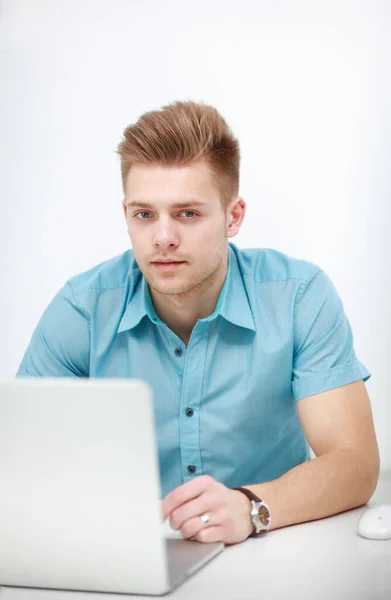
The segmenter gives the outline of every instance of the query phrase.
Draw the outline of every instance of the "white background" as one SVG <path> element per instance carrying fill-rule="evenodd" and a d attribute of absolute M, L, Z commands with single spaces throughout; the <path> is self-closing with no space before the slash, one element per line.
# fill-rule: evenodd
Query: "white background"
<path fill-rule="evenodd" d="M 391 122 L 391 4 L 388 0 L 294 0 L 198 0 L 190 3 L 184 0 L 3 0 L 0 5 L 0 234 L 1 238 L 0 377 L 13 377 L 39 317 L 56 292 L 69 277 L 124 251 L 129 244 L 121 209 L 122 195 L 119 158 L 114 154 L 124 129 L 144 112 L 175 100 L 202 100 L 216 106 L 240 139 L 242 152 L 241 193 L 249 205 L 242 232 L 233 241 L 241 247 L 270 247 L 319 264 L 337 286 L 353 329 L 357 356 L 373 374 L 367 385 L 371 397 L 383 468 L 391 468 L 390 424 L 391 290 L 390 192 Z"/>

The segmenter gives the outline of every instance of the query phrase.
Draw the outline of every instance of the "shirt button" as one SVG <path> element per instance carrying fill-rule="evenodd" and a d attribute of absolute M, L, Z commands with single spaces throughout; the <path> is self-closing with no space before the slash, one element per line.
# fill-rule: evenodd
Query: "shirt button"
<path fill-rule="evenodd" d="M 188 468 L 189 473 L 193 473 L 191 474 L 195 473 L 196 469 L 197 468 L 193 465 L 189 465 Z"/>
<path fill-rule="evenodd" d="M 192 408 L 187 408 L 186 411 L 186 416 L 190 417 L 193 416 L 194 412 Z"/>
<path fill-rule="evenodd" d="M 181 356 L 182 354 L 182 349 L 180 348 L 176 348 L 175 351 L 175 355 L 177 356 Z"/>

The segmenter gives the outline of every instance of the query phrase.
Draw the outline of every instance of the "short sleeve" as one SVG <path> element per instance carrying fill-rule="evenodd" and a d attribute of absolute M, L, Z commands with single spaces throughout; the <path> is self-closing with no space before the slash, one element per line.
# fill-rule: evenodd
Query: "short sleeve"
<path fill-rule="evenodd" d="M 33 334 L 29 345 L 20 364 L 16 377 L 88 377 L 89 371 L 89 315 L 76 302 L 71 285 L 69 281 L 56 295 L 44 312 Z"/>
<path fill-rule="evenodd" d="M 363 379 L 367 382 L 371 375 L 364 365 L 355 356 L 352 330 L 344 310 L 342 302 L 334 286 L 326 274 L 317 267 L 308 282 L 303 283 L 300 287 L 296 298 L 294 322 L 294 347 L 292 381 L 293 394 L 296 400 L 319 393 Z"/>

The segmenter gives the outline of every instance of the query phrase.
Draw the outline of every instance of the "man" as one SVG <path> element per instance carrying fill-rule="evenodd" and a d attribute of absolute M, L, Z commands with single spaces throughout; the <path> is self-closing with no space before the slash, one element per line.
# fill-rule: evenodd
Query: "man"
<path fill-rule="evenodd" d="M 227 241 L 239 232 L 247 205 L 239 195 L 239 146 L 224 120 L 213 107 L 189 102 L 178 102 L 146 114 L 126 129 L 119 147 L 124 192 L 123 209 L 133 250 L 72 278 L 54 298 L 39 321 L 17 375 L 21 376 L 137 377 L 153 386 L 164 514 L 184 536 L 206 542 L 236 543 L 264 531 L 328 516 L 367 503 L 376 487 L 379 471 L 379 455 L 365 382 L 371 376 L 354 353 L 352 332 L 338 294 L 325 273 L 315 265 L 269 249 L 240 250 Z M 317 458 L 310 460 L 309 445 Z"/>

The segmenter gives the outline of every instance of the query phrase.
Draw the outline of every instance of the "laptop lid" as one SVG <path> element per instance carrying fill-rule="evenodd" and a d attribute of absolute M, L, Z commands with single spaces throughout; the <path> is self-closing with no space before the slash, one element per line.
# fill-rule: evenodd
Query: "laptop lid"
<path fill-rule="evenodd" d="M 161 594 L 169 589 L 165 543 L 161 535 L 160 487 L 151 389 L 141 380 L 24 378 L 0 384 L 0 585 L 115 592 Z"/>

